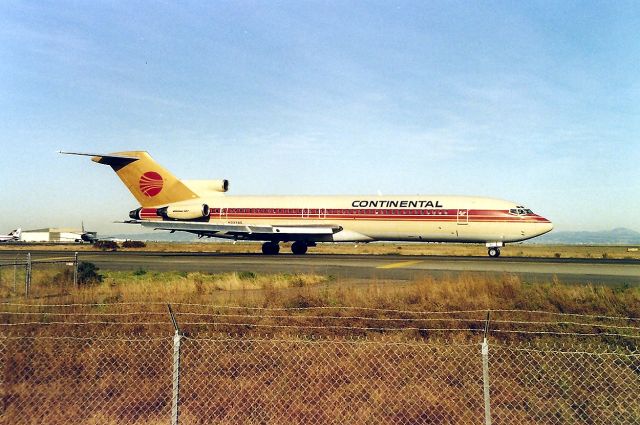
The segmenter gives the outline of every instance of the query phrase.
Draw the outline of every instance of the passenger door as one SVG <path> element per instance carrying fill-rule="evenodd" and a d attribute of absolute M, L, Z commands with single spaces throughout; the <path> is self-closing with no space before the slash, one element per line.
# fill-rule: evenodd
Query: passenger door
<path fill-rule="evenodd" d="M 468 214 L 469 214 L 468 209 L 458 209 L 457 212 L 457 224 L 460 225 L 466 225 L 469 223 L 469 219 Z"/>

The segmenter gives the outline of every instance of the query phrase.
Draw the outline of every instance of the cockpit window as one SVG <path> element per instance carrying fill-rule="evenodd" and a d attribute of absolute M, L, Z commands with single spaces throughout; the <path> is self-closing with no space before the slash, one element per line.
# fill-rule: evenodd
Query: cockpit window
<path fill-rule="evenodd" d="M 521 206 L 519 206 L 516 208 L 509 209 L 509 213 L 515 215 L 523 215 L 534 214 L 532 211 L 532 210 L 525 208 Z"/>

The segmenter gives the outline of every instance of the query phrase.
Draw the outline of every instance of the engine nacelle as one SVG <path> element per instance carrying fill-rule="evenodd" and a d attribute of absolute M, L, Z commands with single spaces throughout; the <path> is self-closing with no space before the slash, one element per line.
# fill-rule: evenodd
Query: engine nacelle
<path fill-rule="evenodd" d="M 134 220 L 157 220 L 160 216 L 156 208 L 138 208 L 129 212 L 129 217 Z"/>
<path fill-rule="evenodd" d="M 208 217 L 210 213 L 210 207 L 206 204 L 198 204 L 194 205 L 170 205 L 166 207 L 159 208 L 156 213 L 166 219 L 181 220 L 190 220 Z"/>
<path fill-rule="evenodd" d="M 141 218 L 141 214 L 142 208 L 138 208 L 129 212 L 129 217 L 134 220 L 140 220 Z"/>
<path fill-rule="evenodd" d="M 212 192 L 227 192 L 229 188 L 229 181 L 225 179 L 220 180 L 183 180 L 182 183 L 186 185 L 189 189 L 201 196 L 204 194 Z"/>

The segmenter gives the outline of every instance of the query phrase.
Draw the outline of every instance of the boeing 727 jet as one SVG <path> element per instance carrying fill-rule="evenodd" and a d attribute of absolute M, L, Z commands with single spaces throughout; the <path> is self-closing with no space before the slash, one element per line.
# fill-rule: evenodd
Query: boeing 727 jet
<path fill-rule="evenodd" d="M 261 252 L 268 255 L 279 254 L 279 242 L 292 242 L 291 249 L 294 254 L 304 254 L 319 242 L 357 242 L 390 241 L 476 243 L 485 244 L 491 257 L 498 257 L 502 246 L 507 243 L 523 241 L 551 231 L 553 226 L 549 220 L 514 202 L 483 197 L 432 195 L 406 196 L 359 195 L 355 196 L 226 196 L 229 187 L 229 180 L 180 180 L 153 160 L 146 151 L 130 151 L 107 154 L 95 154 L 60 152 L 66 154 L 90 156 L 94 162 L 111 166 L 139 203 L 140 207 L 130 212 L 128 223 L 139 224 L 146 228 L 187 232 L 203 237 L 264 241 Z"/>

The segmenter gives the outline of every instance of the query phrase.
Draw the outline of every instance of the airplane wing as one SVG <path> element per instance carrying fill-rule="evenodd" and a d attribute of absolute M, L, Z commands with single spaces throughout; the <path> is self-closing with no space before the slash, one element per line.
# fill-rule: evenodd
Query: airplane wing
<path fill-rule="evenodd" d="M 328 225 L 290 226 L 252 225 L 213 224 L 200 222 L 144 221 L 140 220 L 129 220 L 124 223 L 139 224 L 144 227 L 158 230 L 181 231 L 192 233 L 202 236 L 241 239 L 266 240 L 278 239 L 282 240 L 295 239 L 306 237 L 311 240 L 321 240 L 325 236 L 332 235 L 342 230 L 342 226 Z"/>

